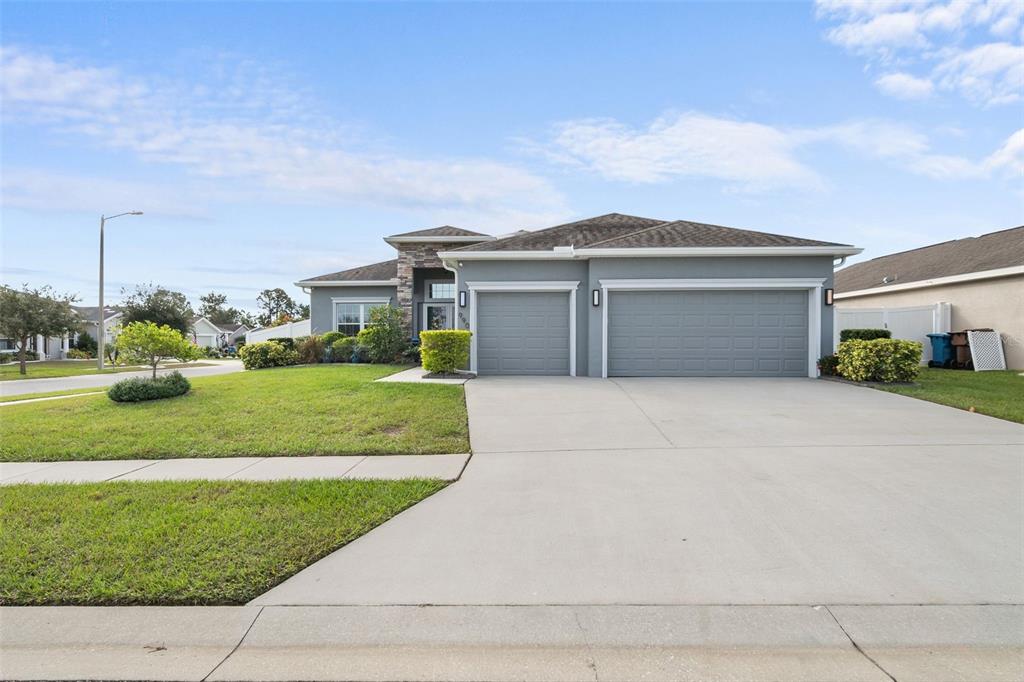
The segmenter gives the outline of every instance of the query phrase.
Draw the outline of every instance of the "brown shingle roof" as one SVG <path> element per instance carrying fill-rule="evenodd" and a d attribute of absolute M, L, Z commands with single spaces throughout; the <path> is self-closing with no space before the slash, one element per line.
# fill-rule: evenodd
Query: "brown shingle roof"
<path fill-rule="evenodd" d="M 591 244 L 589 248 L 668 248 L 691 247 L 754 247 L 817 246 L 840 246 L 835 243 L 787 236 L 680 220 L 656 225 L 640 231 Z"/>
<path fill-rule="evenodd" d="M 876 258 L 868 261 L 852 265 L 836 272 L 834 287 L 837 293 L 847 292 L 1008 267 L 1024 265 L 1024 226 L 1012 228 L 979 236 L 955 240 Z"/>
<path fill-rule="evenodd" d="M 386 239 L 409 237 L 478 237 L 489 238 L 489 235 L 484 234 L 448 225 L 438 227 L 409 232 L 389 236 Z"/>
<path fill-rule="evenodd" d="M 465 251 L 529 251 L 550 250 L 557 246 L 573 246 L 580 248 L 604 240 L 632 233 L 654 225 L 661 224 L 662 220 L 612 213 L 531 232 L 519 233 L 498 240 L 468 246 L 452 250 Z"/>
<path fill-rule="evenodd" d="M 309 278 L 302 281 L 363 281 L 388 280 L 397 278 L 397 259 L 387 261 L 342 271 Z"/>

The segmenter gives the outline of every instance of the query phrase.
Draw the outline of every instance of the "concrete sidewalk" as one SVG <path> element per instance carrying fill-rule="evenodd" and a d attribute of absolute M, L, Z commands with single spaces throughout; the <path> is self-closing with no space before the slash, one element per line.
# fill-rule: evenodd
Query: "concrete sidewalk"
<path fill-rule="evenodd" d="M 88 388 L 104 388 L 124 379 L 135 377 L 147 377 L 152 375 L 151 369 L 139 371 L 33 379 L 20 379 L 0 382 L 0 396 L 9 396 Z M 218 375 L 245 371 L 240 360 L 201 360 L 202 364 L 207 366 L 164 369 L 158 370 L 158 374 L 176 370 L 189 378 Z"/>
<path fill-rule="evenodd" d="M 996 682 L 1024 678 L 1024 608 L 1017 606 L 823 606 L 757 605 L 723 606 L 580 606 L 184 607 L 9 607 L 0 609 L 0 677 L 9 680 L 49 679 L 158 680 L 674 680 L 787 680 L 891 682 L 950 680 Z"/>
<path fill-rule="evenodd" d="M 192 458 L 183 459 L 0 463 L 0 485 L 24 483 L 53 483 L 62 482 L 79 483 L 121 480 L 149 481 L 168 480 L 236 480 L 263 481 L 293 479 L 376 479 L 435 478 L 453 480 L 459 478 L 469 458 L 469 454 L 445 455 L 258 457 Z"/>

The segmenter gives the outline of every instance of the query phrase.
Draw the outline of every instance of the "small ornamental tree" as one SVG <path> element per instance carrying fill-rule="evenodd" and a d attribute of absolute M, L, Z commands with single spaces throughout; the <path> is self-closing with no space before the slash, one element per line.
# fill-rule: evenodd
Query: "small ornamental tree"
<path fill-rule="evenodd" d="M 405 329 L 403 313 L 399 308 L 391 306 L 379 306 L 370 309 L 370 320 L 366 327 L 359 332 L 357 337 L 359 345 L 365 348 L 371 362 L 376 363 L 387 363 L 394 362 L 402 353 L 409 344 Z"/>
<path fill-rule="evenodd" d="M 39 335 L 47 337 L 59 336 L 79 330 L 80 321 L 70 304 L 78 299 L 72 295 L 57 295 L 49 285 L 39 289 L 31 289 L 26 285 L 20 290 L 0 285 L 0 336 L 14 339 L 18 347 L 19 371 L 21 375 L 27 374 L 26 359 L 27 346 L 31 337 Z"/>
<path fill-rule="evenodd" d="M 157 366 L 163 360 L 173 358 L 186 362 L 199 357 L 199 349 L 185 338 L 179 331 L 167 325 L 159 326 L 151 322 L 133 322 L 124 327 L 117 336 L 115 343 L 119 358 L 129 363 L 145 364 L 152 367 L 153 376 L 155 380 Z"/>

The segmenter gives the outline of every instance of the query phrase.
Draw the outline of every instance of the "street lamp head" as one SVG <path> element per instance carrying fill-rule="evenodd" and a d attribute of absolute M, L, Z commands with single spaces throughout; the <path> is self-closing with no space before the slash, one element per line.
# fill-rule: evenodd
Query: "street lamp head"
<path fill-rule="evenodd" d="M 133 211 L 128 214 L 132 215 L 143 215 L 143 212 L 141 211 Z"/>

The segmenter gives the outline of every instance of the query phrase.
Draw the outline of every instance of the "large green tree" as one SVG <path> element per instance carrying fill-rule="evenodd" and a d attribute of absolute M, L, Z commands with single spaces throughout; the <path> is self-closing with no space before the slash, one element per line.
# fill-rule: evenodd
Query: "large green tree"
<path fill-rule="evenodd" d="M 262 290 L 256 300 L 261 313 L 257 316 L 257 322 L 263 326 L 271 326 L 297 319 L 304 310 L 308 313 L 308 306 L 302 306 L 298 304 L 281 288 Z"/>
<path fill-rule="evenodd" d="M 133 322 L 124 327 L 119 333 L 115 342 L 119 358 L 129 363 L 145 364 L 151 367 L 155 379 L 158 364 L 165 359 L 174 358 L 186 363 L 199 357 L 200 352 L 197 346 L 189 341 L 177 330 L 167 325 L 157 325 L 151 322 Z"/>
<path fill-rule="evenodd" d="M 227 296 L 216 292 L 211 292 L 199 298 L 200 304 L 197 313 L 217 325 L 231 325 L 246 324 L 250 327 L 251 316 L 246 312 L 236 308 L 227 306 Z"/>
<path fill-rule="evenodd" d="M 59 336 L 76 331 L 80 328 L 80 319 L 70 305 L 78 299 L 75 295 L 58 294 L 49 286 L 33 289 L 26 285 L 20 290 L 5 286 L 0 286 L 0 335 L 15 340 L 18 348 L 19 370 L 22 375 L 27 374 L 26 351 L 30 338 L 39 335 L 48 337 Z"/>
<path fill-rule="evenodd" d="M 151 322 L 159 326 L 166 325 L 179 331 L 183 336 L 188 334 L 191 321 L 195 314 L 191 305 L 184 294 L 151 284 L 137 286 L 135 290 L 124 299 L 121 305 L 123 311 L 122 324 L 127 325 L 133 322 Z"/>

